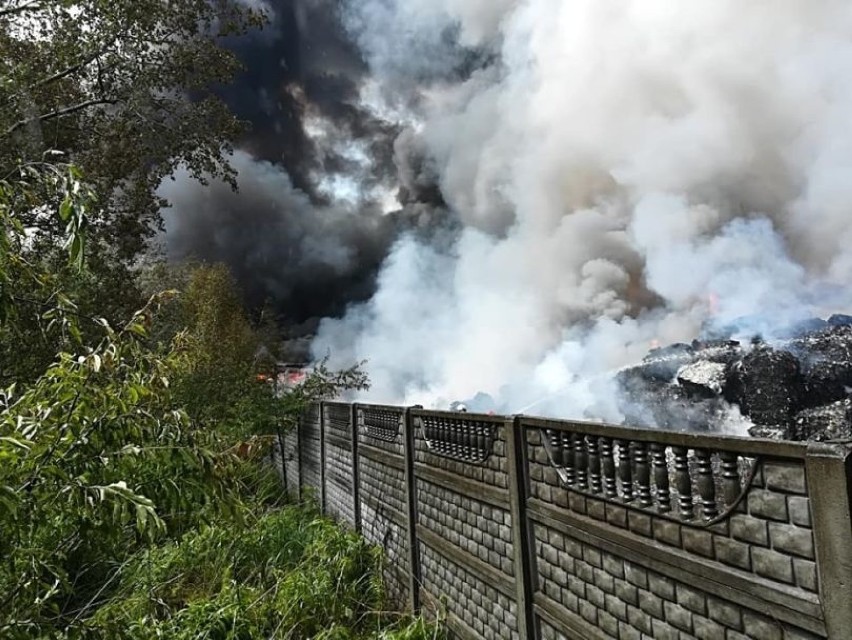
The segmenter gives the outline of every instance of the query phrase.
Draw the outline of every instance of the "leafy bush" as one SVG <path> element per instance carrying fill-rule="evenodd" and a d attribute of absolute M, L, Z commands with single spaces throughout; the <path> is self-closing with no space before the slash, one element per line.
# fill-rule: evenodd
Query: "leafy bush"
<path fill-rule="evenodd" d="M 149 352 L 141 341 L 151 309 L 145 309 L 119 332 L 104 325 L 105 339 L 83 356 L 62 355 L 35 383 L 19 392 L 12 386 L 0 396 L 0 534 L 4 544 L 0 552 L 1 630 L 4 625 L 37 628 L 68 616 L 112 575 L 114 565 L 136 548 L 166 536 L 175 536 L 199 524 L 212 506 L 219 512 L 240 500 L 226 470 L 232 467 L 215 432 L 200 431 L 171 400 L 168 383 L 175 370 L 174 356 Z"/>
<path fill-rule="evenodd" d="M 174 291 L 157 295 L 119 329 L 103 318 L 83 314 L 45 262 L 28 258 L 26 230 L 15 215 L 20 201 L 37 208 L 39 187 L 24 182 L 0 184 L 0 342 L 8 346 L 34 324 L 17 311 L 23 293 L 37 302 L 35 326 L 47 336 L 61 336 L 51 364 L 33 377 L 44 355 L 34 357 L 25 377 L 11 367 L 2 374 L 15 381 L 0 390 L 0 638 L 353 638 L 374 637 L 423 639 L 430 630 L 422 621 L 406 624 L 384 614 L 378 552 L 352 533 L 344 533 L 312 511 L 276 508 L 281 495 L 272 469 L 259 463 L 272 432 L 292 426 L 308 402 L 367 384 L 358 368 L 333 373 L 320 364 L 301 386 L 282 394 L 255 380 L 254 336 L 222 267 L 206 267 L 196 272 L 183 306 L 171 331 L 152 334 L 160 307 L 174 298 Z M 67 230 L 68 269 L 83 275 L 85 268 L 83 235 L 89 198 L 77 172 L 53 169 L 25 173 L 27 179 L 66 194 L 57 214 Z"/>

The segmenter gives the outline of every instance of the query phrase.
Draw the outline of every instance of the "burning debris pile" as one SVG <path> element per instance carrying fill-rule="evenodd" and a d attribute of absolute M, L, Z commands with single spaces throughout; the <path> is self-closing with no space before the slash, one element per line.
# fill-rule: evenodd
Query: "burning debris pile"
<path fill-rule="evenodd" d="M 637 365 L 621 370 L 616 377 L 622 392 L 621 407 L 627 423 L 670 429 L 697 431 L 724 431 L 737 421 L 751 423 L 749 433 L 756 436 L 801 440 L 827 440 L 852 438 L 852 316 L 835 315 L 826 320 L 814 319 L 785 332 L 784 337 L 771 341 L 755 338 L 745 344 L 729 336 L 654 349 Z"/>

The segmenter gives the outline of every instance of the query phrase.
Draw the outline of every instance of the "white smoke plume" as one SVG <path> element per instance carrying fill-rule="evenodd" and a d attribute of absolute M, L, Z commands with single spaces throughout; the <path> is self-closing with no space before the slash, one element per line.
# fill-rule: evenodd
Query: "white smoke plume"
<path fill-rule="evenodd" d="M 852 5 L 841 0 L 694 0 L 685 4 L 663 0 L 485 0 L 477 1 L 351 0 L 347 19 L 376 77 L 389 110 L 407 106 L 410 125 L 396 146 L 405 176 L 405 150 L 415 147 L 463 229 L 442 246 L 409 236 L 398 242 L 381 270 L 378 292 L 369 302 L 351 307 L 343 319 L 324 321 L 313 350 L 341 365 L 365 359 L 374 386 L 366 399 L 438 406 L 482 392 L 492 395 L 502 410 L 619 420 L 608 373 L 640 359 L 652 344 L 694 339 L 708 323 L 726 324 L 748 315 L 751 329 L 765 331 L 825 310 L 849 310 L 848 283 L 852 274 L 852 126 Z M 448 32 L 462 44 L 492 53 L 494 62 L 456 82 L 450 73 L 461 50 L 438 55 Z M 405 78 L 432 78 L 418 86 Z"/>

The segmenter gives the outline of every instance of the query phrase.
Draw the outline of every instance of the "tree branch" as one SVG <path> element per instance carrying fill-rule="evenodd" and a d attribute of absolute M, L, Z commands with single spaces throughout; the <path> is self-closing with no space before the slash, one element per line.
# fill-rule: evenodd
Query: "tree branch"
<path fill-rule="evenodd" d="M 20 303 L 34 305 L 52 311 L 61 311 L 70 315 L 99 324 L 101 319 L 91 316 L 72 310 L 63 308 L 48 302 L 20 296 L 12 295 L 9 297 L 14 301 Z"/>
<path fill-rule="evenodd" d="M 42 6 L 38 0 L 31 0 L 22 5 L 17 6 L 4 9 L 0 9 L 0 19 L 19 13 L 23 13 L 23 12 L 40 10 Z"/>
<path fill-rule="evenodd" d="M 9 136 L 19 129 L 34 122 L 43 122 L 62 117 L 99 105 L 113 105 L 118 103 L 118 100 L 112 99 L 99 98 L 93 99 L 71 106 L 60 109 L 43 115 L 21 120 L 16 123 L 8 129 L 4 133 L 0 138 L 5 138 Z"/>
<path fill-rule="evenodd" d="M 80 62 L 39 81 L 30 86 L 28 90 L 29 91 L 45 86 L 71 75 L 84 68 L 97 59 L 108 50 L 112 43 L 110 43 L 100 48 L 96 51 L 82 59 Z"/>
<path fill-rule="evenodd" d="M 99 62 L 101 55 L 107 51 L 111 44 L 107 44 L 75 64 L 53 74 L 34 83 L 28 87 L 10 96 L 4 101 L 4 105 L 8 105 L 24 93 L 28 93 L 63 79 L 78 72 L 96 60 Z"/>

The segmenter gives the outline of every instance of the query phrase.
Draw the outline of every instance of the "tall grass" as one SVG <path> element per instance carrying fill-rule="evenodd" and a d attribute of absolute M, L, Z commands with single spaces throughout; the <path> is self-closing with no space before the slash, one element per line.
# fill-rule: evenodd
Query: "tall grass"
<path fill-rule="evenodd" d="M 92 637 L 186 640 L 206 639 L 213 640 L 292 639 L 351 640 L 377 637 L 386 640 L 430 640 L 440 636 L 435 625 L 389 613 L 380 573 L 381 552 L 353 533 L 347 532 L 309 508 L 290 507 L 266 512 L 238 527 L 232 523 L 209 525 L 184 536 L 181 540 L 145 550 L 137 555 L 123 568 L 117 588 L 86 625 Z"/>

